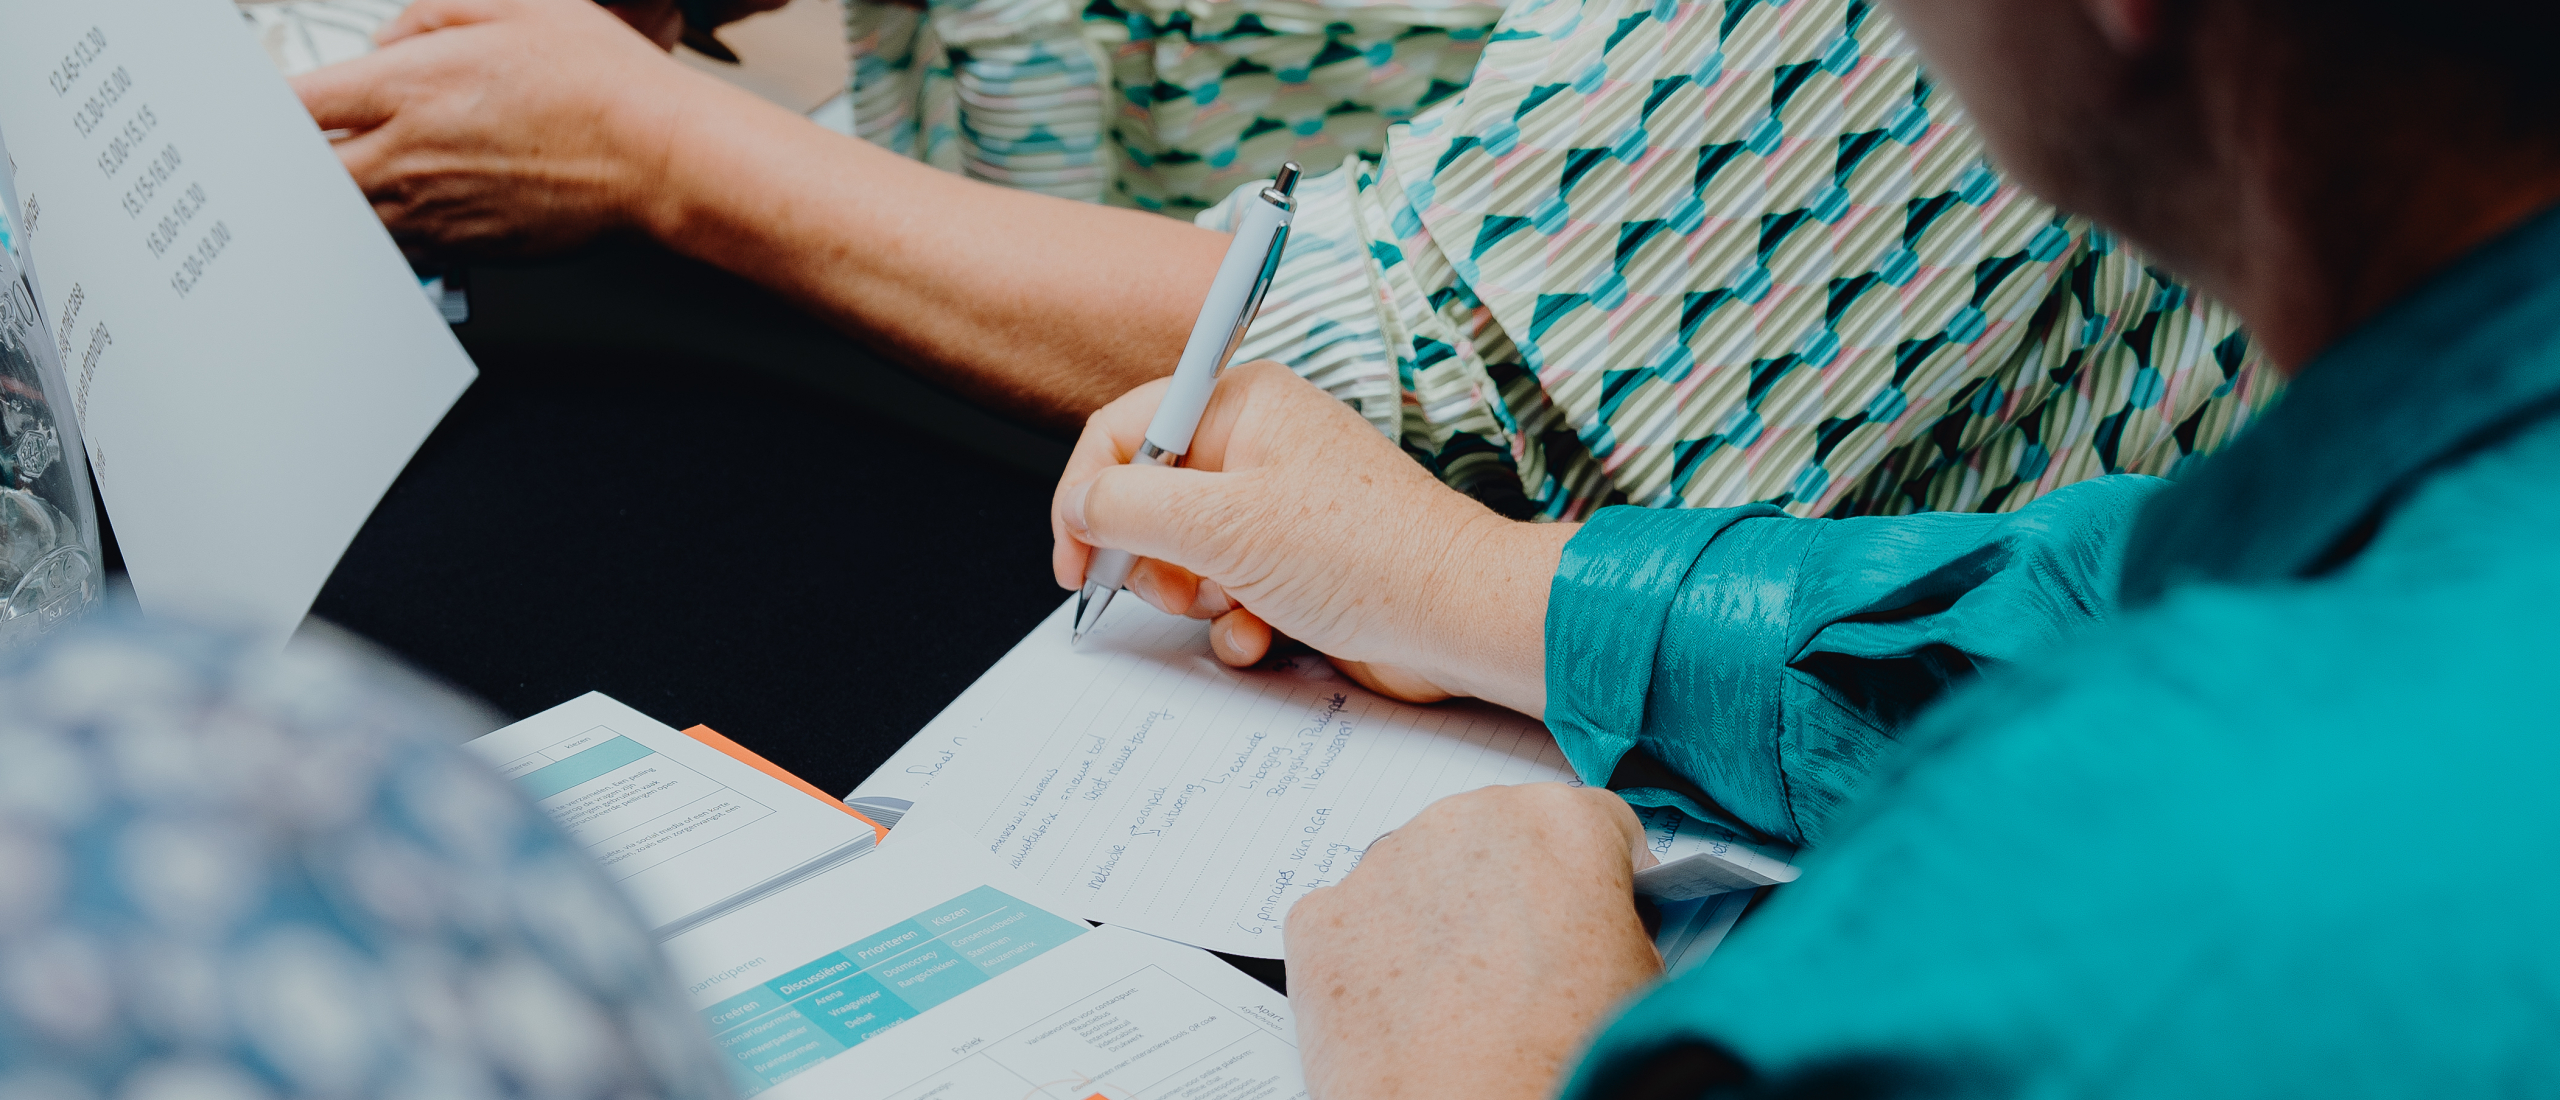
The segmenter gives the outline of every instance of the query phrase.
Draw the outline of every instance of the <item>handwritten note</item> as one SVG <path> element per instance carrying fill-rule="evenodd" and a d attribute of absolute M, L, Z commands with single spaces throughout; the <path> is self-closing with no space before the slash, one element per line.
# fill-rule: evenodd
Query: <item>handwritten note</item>
<path fill-rule="evenodd" d="M 1067 911 L 1217 950 L 1279 958 L 1285 915 L 1297 899 L 1348 874 L 1374 840 L 1440 797 L 1487 785 L 1575 779 L 1543 726 L 1516 714 L 1481 705 L 1406 706 L 1366 693 L 1313 657 L 1255 671 L 1227 670 L 1206 653 L 1202 624 L 1161 616 L 1130 600 L 1079 646 L 1067 646 L 1064 619 L 1053 616 L 981 682 L 998 684 L 964 750 L 955 753 L 890 841 L 913 830 L 958 832 L 1034 882 Z"/>
<path fill-rule="evenodd" d="M 1068 645 L 1065 607 L 1035 630 L 855 795 L 912 797 L 916 807 L 891 835 L 959 835 L 1025 875 L 1067 912 L 1230 953 L 1279 958 L 1286 915 L 1297 900 L 1357 868 L 1370 843 L 1440 798 L 1489 785 L 1577 780 L 1544 725 L 1515 713 L 1472 702 L 1415 707 L 1369 694 L 1311 655 L 1252 670 L 1227 669 L 1207 653 L 1204 624 L 1162 615 L 1132 600 L 1080 644 Z M 1646 814 L 1659 897 L 1685 899 L 1792 879 L 1783 850 L 1758 850 L 1671 810 Z"/>

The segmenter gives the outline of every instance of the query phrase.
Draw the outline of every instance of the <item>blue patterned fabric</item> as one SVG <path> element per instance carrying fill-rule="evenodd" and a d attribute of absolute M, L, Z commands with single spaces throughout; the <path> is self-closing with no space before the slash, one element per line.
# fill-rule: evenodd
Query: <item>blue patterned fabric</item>
<path fill-rule="evenodd" d="M 626 903 L 544 815 L 453 744 L 494 724 L 436 689 L 341 645 L 304 640 L 282 656 L 249 657 L 228 638 L 155 632 L 129 623 L 104 625 L 0 663 L 0 1095 L 17 1100 L 273 1100 L 286 1097 L 573 1100 L 719 1100 L 729 1095 L 719 1062 Z"/>
<path fill-rule="evenodd" d="M 1567 1098 L 1601 1100 L 1624 1075 L 1684 1043 L 1713 1042 L 1781 1080 L 1838 1067 L 1967 1095 L 2175 1097 L 2551 1095 L 2560 1079 L 2560 883 L 2548 871 L 2560 843 L 2560 722 L 2552 709 L 2560 569 L 2560 212 L 2552 212 L 2464 260 L 2322 355 L 2235 445 L 2168 490 L 2081 499 L 2111 478 L 2051 498 L 2098 504 L 2001 537 L 1923 517 L 1834 525 L 1762 517 L 1716 527 L 1674 514 L 1629 511 L 1580 533 L 1569 557 L 1646 559 L 1611 594 L 1594 565 L 1569 566 L 1556 582 L 1549 621 L 1550 706 L 1569 754 L 1586 765 L 1635 733 L 1728 812 L 1820 842 L 1791 884 L 1712 959 L 1641 998 L 1599 1038 Z M 1982 638 L 2001 639 L 2000 670 L 1929 705 Z M 1586 667 L 1592 650 L 1654 675 L 1633 705 Z M 1712 645 L 1737 613 L 1781 644 Z M 1708 767 L 1682 743 L 1711 745 L 1732 767 Z M 1761 549 L 1724 546 L 1754 524 Z"/>

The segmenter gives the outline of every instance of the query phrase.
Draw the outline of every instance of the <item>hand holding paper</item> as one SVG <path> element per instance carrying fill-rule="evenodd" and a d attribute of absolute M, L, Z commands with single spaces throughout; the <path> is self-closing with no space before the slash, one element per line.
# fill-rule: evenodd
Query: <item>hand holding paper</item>
<path fill-rule="evenodd" d="M 336 146 L 338 155 L 395 236 L 441 253 L 534 254 L 564 250 L 608 230 L 638 226 L 656 189 L 651 134 L 663 159 L 667 117 L 696 100 L 747 95 L 681 66 L 591 0 L 420 0 L 384 29 L 377 53 L 295 77 L 294 88 L 321 127 L 356 131 Z"/>

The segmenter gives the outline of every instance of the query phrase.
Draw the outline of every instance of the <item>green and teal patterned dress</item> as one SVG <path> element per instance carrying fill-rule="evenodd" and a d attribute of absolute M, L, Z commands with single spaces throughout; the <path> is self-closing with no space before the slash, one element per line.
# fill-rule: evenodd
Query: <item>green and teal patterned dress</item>
<path fill-rule="evenodd" d="M 1802 515 L 2013 510 L 2058 487 L 2109 472 L 2166 473 L 2225 439 L 2278 390 L 2235 320 L 2093 228 L 2023 195 L 1991 170 L 1958 106 L 1931 86 L 1896 27 L 1864 0 L 1521 0 L 1516 4 L 1236 2 L 937 0 L 925 9 L 851 0 L 857 129 L 866 138 L 960 173 L 1053 194 L 1186 214 L 1223 229 L 1227 197 L 1293 158 L 1322 175 L 1307 181 L 1284 269 L 1243 353 L 1281 360 L 1350 404 L 1451 483 L 1515 515 L 1577 517 L 1606 502 L 1705 507 L 1765 501 Z"/>

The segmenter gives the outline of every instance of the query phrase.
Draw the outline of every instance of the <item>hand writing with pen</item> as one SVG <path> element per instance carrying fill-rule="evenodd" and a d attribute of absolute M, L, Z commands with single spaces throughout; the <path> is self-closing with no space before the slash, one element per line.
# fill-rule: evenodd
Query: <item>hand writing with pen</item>
<path fill-rule="evenodd" d="M 1517 523 L 1446 487 L 1345 405 L 1273 362 L 1231 368 L 1218 385 L 1182 467 L 1130 466 L 1165 384 L 1143 386 L 1092 416 L 1053 499 L 1054 570 L 1061 585 L 1078 588 L 1097 546 L 1140 554 L 1128 588 L 1165 612 L 1210 620 L 1216 657 L 1238 667 L 1261 662 L 1281 635 L 1308 644 L 1372 690 L 1418 702 L 1468 694 L 1535 715 L 1545 707 L 1543 619 L 1549 580 L 1574 525 Z M 1327 1100 L 1457 1096 L 1525 1100 L 1546 1095 L 1591 1028 L 1623 999 L 1659 976 L 1661 963 L 1631 903 L 1634 870 L 1653 863 L 1638 819 L 1614 793 L 1550 783 L 1484 789 L 1442 800 L 1369 847 L 1349 875 L 1300 899 L 1285 919 L 1290 985 L 1311 1094 Z"/>

